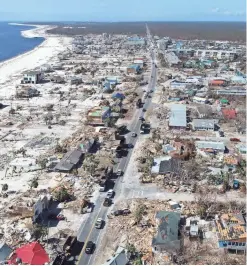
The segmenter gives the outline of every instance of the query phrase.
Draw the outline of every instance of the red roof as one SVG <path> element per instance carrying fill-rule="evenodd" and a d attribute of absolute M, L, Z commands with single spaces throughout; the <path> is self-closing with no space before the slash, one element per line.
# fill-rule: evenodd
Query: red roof
<path fill-rule="evenodd" d="M 49 263 L 49 258 L 46 252 L 42 246 L 37 242 L 33 242 L 25 245 L 15 250 L 14 254 L 11 257 L 8 264 L 17 265 L 18 263 L 19 262 L 15 260 L 18 258 L 21 259 L 22 264 L 37 265 L 44 265 L 45 263 Z"/>
<path fill-rule="evenodd" d="M 222 112 L 225 118 L 232 119 L 236 118 L 236 113 L 235 109 L 221 109 Z"/>

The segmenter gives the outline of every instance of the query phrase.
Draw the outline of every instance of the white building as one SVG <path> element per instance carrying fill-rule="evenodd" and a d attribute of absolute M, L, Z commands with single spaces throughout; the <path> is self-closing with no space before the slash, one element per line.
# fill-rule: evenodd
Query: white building
<path fill-rule="evenodd" d="M 193 130 L 197 130 L 201 131 L 206 130 L 210 130 L 214 131 L 215 127 L 215 126 L 218 122 L 218 120 L 216 119 L 193 119 L 192 123 L 191 123 Z"/>
<path fill-rule="evenodd" d="M 207 100 L 206 98 L 199 97 L 195 96 L 194 98 L 193 96 L 193 102 L 200 103 L 201 103 L 205 104 Z"/>
<path fill-rule="evenodd" d="M 35 84 L 41 82 L 43 78 L 43 74 L 39 71 L 27 71 L 29 72 L 25 72 L 24 75 L 23 79 L 22 79 L 21 83 L 30 83 Z"/>
<path fill-rule="evenodd" d="M 232 59 L 236 58 L 238 54 L 237 53 L 236 51 L 224 50 L 204 50 L 200 49 L 196 50 L 190 49 L 170 49 L 168 50 L 175 53 L 179 56 L 186 55 L 191 55 L 195 57 L 202 58 L 207 58 L 226 59 Z"/>

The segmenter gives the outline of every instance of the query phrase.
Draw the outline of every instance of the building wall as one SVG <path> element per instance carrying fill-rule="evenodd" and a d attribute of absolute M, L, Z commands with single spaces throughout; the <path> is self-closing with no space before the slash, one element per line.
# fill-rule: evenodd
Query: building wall
<path fill-rule="evenodd" d="M 205 130 L 214 130 L 214 125 L 213 127 L 209 126 L 204 126 L 200 127 L 196 126 L 192 123 L 192 126 L 194 130 L 202 131 Z"/>
<path fill-rule="evenodd" d="M 25 78 L 24 82 L 27 83 L 37 83 L 38 79 L 37 80 L 37 75 L 32 75 L 24 74 L 24 80 Z"/>
<path fill-rule="evenodd" d="M 127 73 L 136 73 L 136 69 L 134 68 L 127 68 Z"/>
<path fill-rule="evenodd" d="M 231 95 L 242 96 L 246 96 L 246 92 L 245 90 L 241 91 L 225 90 L 217 90 L 216 93 L 218 95 Z"/>
<path fill-rule="evenodd" d="M 176 54 L 185 55 L 189 55 L 197 57 L 215 58 L 220 59 L 228 58 L 233 59 L 237 56 L 237 53 L 233 51 L 221 50 L 194 50 L 194 51 L 190 49 L 170 49 L 170 51 L 172 51 L 176 53 Z"/>
<path fill-rule="evenodd" d="M 220 239 L 218 243 L 220 248 L 223 248 L 237 250 L 246 250 L 246 239 L 240 239 L 238 240 L 233 240 L 227 241 L 221 240 Z"/>

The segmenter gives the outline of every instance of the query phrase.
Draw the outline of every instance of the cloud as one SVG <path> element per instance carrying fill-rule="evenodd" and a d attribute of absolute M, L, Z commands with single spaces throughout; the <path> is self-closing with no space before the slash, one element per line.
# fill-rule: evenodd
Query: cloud
<path fill-rule="evenodd" d="M 215 9 L 214 7 L 211 11 L 211 13 L 216 13 L 221 15 L 232 16 L 244 16 L 246 13 L 243 11 L 230 11 L 225 9 L 221 9 L 217 7 Z"/>
<path fill-rule="evenodd" d="M 220 10 L 220 8 L 213 8 L 212 11 L 212 13 L 218 13 Z"/>

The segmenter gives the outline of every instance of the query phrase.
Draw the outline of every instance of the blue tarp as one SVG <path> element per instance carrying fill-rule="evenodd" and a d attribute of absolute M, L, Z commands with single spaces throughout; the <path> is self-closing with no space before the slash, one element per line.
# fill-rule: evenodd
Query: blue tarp
<path fill-rule="evenodd" d="M 116 92 L 118 93 L 114 93 L 112 96 L 113 99 L 121 99 L 121 100 L 125 99 L 125 98 L 124 94 L 120 93 Z"/>

